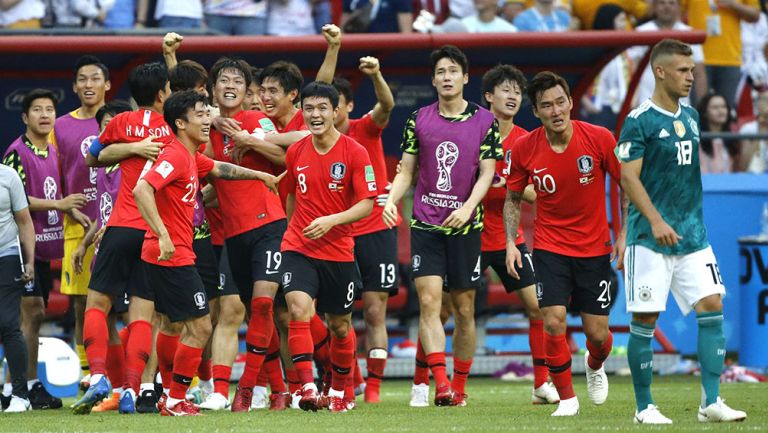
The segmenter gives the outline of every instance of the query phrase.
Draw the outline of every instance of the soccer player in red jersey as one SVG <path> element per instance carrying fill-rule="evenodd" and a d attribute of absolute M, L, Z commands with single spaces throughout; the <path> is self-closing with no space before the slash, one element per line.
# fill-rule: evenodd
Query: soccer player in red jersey
<path fill-rule="evenodd" d="M 526 130 L 514 124 L 514 117 L 519 111 L 526 82 L 524 75 L 512 65 L 498 65 L 484 74 L 482 80 L 483 97 L 487 105 L 498 121 L 502 142 L 503 160 L 497 162 L 494 180 L 482 202 L 485 209 L 484 229 L 481 238 L 481 268 L 484 272 L 489 266 L 496 272 L 508 293 L 517 292 L 529 319 L 529 341 L 535 377 L 531 400 L 535 404 L 557 403 L 559 399 L 555 389 L 547 382 L 548 376 L 545 360 L 543 318 L 538 305 L 535 288 L 535 279 L 532 259 L 526 245 L 522 227 L 518 227 L 516 244 L 524 259 L 521 267 L 517 269 L 519 279 L 512 278 L 506 270 L 506 247 L 503 214 L 503 208 L 506 195 L 506 179 L 509 172 L 508 164 L 511 159 L 512 145 L 516 139 L 526 134 Z M 522 199 L 530 203 L 535 202 L 536 195 L 531 184 L 525 188 Z"/>
<path fill-rule="evenodd" d="M 121 401 L 121 412 L 135 412 L 134 402 L 142 374 L 152 346 L 152 318 L 154 314 L 154 299 L 139 279 L 140 254 L 146 225 L 138 211 L 132 193 L 138 179 L 152 164 L 160 150 L 160 146 L 173 140 L 172 132 L 161 115 L 163 103 L 170 94 L 167 70 L 163 64 L 151 63 L 138 66 L 131 71 L 128 81 L 132 96 L 139 106 L 139 110 L 115 116 L 91 147 L 89 165 L 96 163 L 110 164 L 120 161 L 121 181 L 117 200 L 100 245 L 99 258 L 96 262 L 90 282 L 85 314 L 84 343 L 91 370 L 91 384 L 85 395 L 72 406 L 75 414 L 88 414 L 92 406 L 102 400 L 111 391 L 109 382 L 104 375 L 108 338 L 106 316 L 114 302 L 123 298 L 126 292 L 130 295 L 129 317 L 131 317 L 130 332 L 126 347 L 126 369 L 124 391 Z"/>
<path fill-rule="evenodd" d="M 291 146 L 286 156 L 287 175 L 284 181 L 289 186 L 288 205 L 289 225 L 281 246 L 283 254 L 282 283 L 291 317 L 288 340 L 293 362 L 302 384 L 300 407 L 305 410 L 317 410 L 319 395 L 312 375 L 313 342 L 309 321 L 315 313 L 314 300 L 317 299 L 317 311 L 325 313 L 331 330 L 332 383 L 329 392 L 329 410 L 335 412 L 347 411 L 347 402 L 344 398 L 344 390 L 354 367 L 355 357 L 354 336 L 351 323 L 351 311 L 359 278 L 354 259 L 354 241 L 350 224 L 367 216 L 371 211 L 377 191 L 376 181 L 366 149 L 334 128 L 334 118 L 338 112 L 338 93 L 330 84 L 314 82 L 305 87 L 302 93 L 302 110 L 311 135 Z"/>
<path fill-rule="evenodd" d="M 173 379 L 168 397 L 161 409 L 161 414 L 168 416 L 199 415 L 198 408 L 186 401 L 185 397 L 188 386 L 198 369 L 203 350 L 212 332 L 206 293 L 201 277 L 194 267 L 195 258 L 192 229 L 199 177 L 209 175 L 228 180 L 257 180 L 263 182 L 271 191 L 276 192 L 277 179 L 271 174 L 251 170 L 223 162 L 215 162 L 197 151 L 200 145 L 208 141 L 211 120 L 204 96 L 192 90 L 176 93 L 167 100 L 164 106 L 164 118 L 177 138 L 166 146 L 156 162 L 138 182 L 132 193 L 142 216 L 149 226 L 141 251 L 144 286 L 154 289 L 156 310 L 163 314 L 181 336 L 173 361 Z"/>
<path fill-rule="evenodd" d="M 567 81 L 552 72 L 540 72 L 528 83 L 528 93 L 536 117 L 540 119 L 543 126 L 518 139 L 512 146 L 504 214 L 506 233 L 506 266 L 511 277 L 521 279 L 518 269 L 522 266 L 522 255 L 516 244 L 520 215 L 520 200 L 531 178 L 537 194 L 537 208 L 533 261 L 536 272 L 538 302 L 544 317 L 546 360 L 550 375 L 561 399 L 554 416 L 573 416 L 579 413 L 579 403 L 572 386 L 571 371 L 571 354 L 566 339 L 566 316 L 569 299 L 580 311 L 588 349 L 585 359 L 589 398 L 596 404 L 604 404 L 608 393 L 608 384 L 603 365 L 612 348 L 612 337 L 608 325 L 608 316 L 612 303 L 611 292 L 613 247 L 607 221 L 605 205 L 605 179 L 607 174 L 617 183 L 621 180 L 620 165 L 613 151 L 617 142 L 607 129 L 569 118 L 573 106 Z"/>
<path fill-rule="evenodd" d="M 224 233 L 230 267 L 241 297 L 250 303 L 250 316 L 246 338 L 246 365 L 231 407 L 234 412 L 250 411 L 253 391 L 274 330 L 273 306 L 280 279 L 279 270 L 281 261 L 280 244 L 286 225 L 285 214 L 278 196 L 267 193 L 262 182 L 248 182 L 215 182 L 220 209 L 226 223 Z M 276 172 L 276 166 L 283 166 L 285 152 L 281 147 L 261 140 L 259 146 L 249 146 L 244 141 L 253 134 L 271 134 L 275 132 L 274 123 L 261 112 L 243 110 L 242 103 L 251 78 L 250 66 L 242 60 L 222 58 L 210 69 L 214 95 L 222 117 L 234 119 L 241 129 L 230 136 L 216 130 L 212 131 L 209 152 L 217 161 L 233 161 L 244 167 L 266 172 Z M 221 409 L 226 400 L 223 389 L 218 389 L 210 398 L 217 399 L 206 405 L 211 409 Z M 236 351 L 236 344 L 228 350 L 228 365 L 232 365 Z M 238 147 L 248 149 L 236 158 L 235 151 Z M 232 337 L 236 338 L 238 326 L 232 326 Z M 243 314 L 242 310 L 239 314 L 241 322 Z"/>

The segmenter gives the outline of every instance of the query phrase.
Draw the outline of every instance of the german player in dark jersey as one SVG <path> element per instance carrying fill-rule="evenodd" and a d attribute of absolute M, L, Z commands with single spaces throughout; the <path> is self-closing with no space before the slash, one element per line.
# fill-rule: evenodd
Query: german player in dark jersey
<path fill-rule="evenodd" d="M 414 112 L 406 123 L 403 136 L 401 170 L 395 178 L 383 214 L 384 221 L 391 227 L 397 223 L 397 204 L 410 186 L 418 165 L 418 172 L 411 225 L 413 271 L 420 304 L 419 338 L 436 383 L 435 404 L 465 406 L 467 397 L 465 387 L 475 351 L 475 325 L 474 316 L 475 290 L 480 287 L 481 243 L 480 236 L 483 226 L 483 209 L 481 202 L 493 180 L 496 161 L 501 159 L 501 153 L 498 124 L 491 112 L 463 99 L 463 89 L 468 80 L 468 63 L 465 55 L 457 47 L 447 45 L 431 53 L 432 83 L 437 90 L 438 101 Z M 453 335 L 454 363 L 453 380 L 449 383 L 446 372 L 445 332 L 440 319 L 444 282 L 448 289 L 455 314 L 456 328 Z M 428 385 L 415 386 L 411 393 L 428 394 Z"/>
<path fill-rule="evenodd" d="M 566 311 L 569 299 L 580 311 L 588 348 L 585 359 L 589 398 L 596 404 L 604 404 L 608 393 L 608 384 L 603 364 L 612 349 L 612 336 L 608 327 L 608 316 L 612 302 L 611 295 L 612 268 L 611 264 L 613 248 L 605 209 L 605 181 L 608 174 L 615 183 L 620 180 L 620 165 L 613 152 L 615 140 L 607 129 L 571 119 L 572 101 L 567 81 L 552 72 L 541 72 L 528 83 L 528 94 L 533 106 L 534 115 L 541 120 L 543 126 L 518 139 L 512 146 L 507 183 L 508 190 L 504 210 L 506 233 L 506 269 L 515 278 L 520 279 L 517 269 L 522 266 L 522 255 L 516 244 L 523 191 L 532 179 L 537 195 L 537 210 L 533 258 L 536 274 L 538 302 L 544 317 L 546 360 L 550 375 L 560 397 L 560 404 L 552 416 L 573 416 L 579 413 L 579 402 L 573 391 L 571 376 L 571 354 L 566 339 Z"/>
<path fill-rule="evenodd" d="M 483 201 L 485 212 L 484 228 L 481 239 L 481 249 L 482 253 L 481 266 L 483 272 L 490 266 L 496 272 L 508 293 L 516 291 L 522 303 L 529 320 L 529 342 L 534 372 L 534 383 L 531 399 L 534 404 L 548 404 L 560 402 L 557 392 L 547 380 L 548 376 L 545 359 L 543 318 L 536 299 L 535 280 L 532 258 L 526 247 L 523 229 L 518 226 L 516 244 L 524 258 L 521 268 L 517 269 L 519 279 L 512 278 L 506 270 L 506 247 L 503 214 L 503 208 L 506 195 L 506 185 L 513 142 L 528 132 L 514 123 L 514 116 L 519 112 L 526 83 L 524 75 L 512 65 L 498 65 L 485 73 L 482 79 L 482 89 L 484 101 L 499 123 L 499 130 L 502 141 L 503 160 L 497 162 L 494 180 Z M 533 204 L 536 196 L 532 185 L 528 185 L 523 192 L 523 200 Z"/>
<path fill-rule="evenodd" d="M 288 340 L 293 362 L 302 384 L 300 407 L 305 410 L 318 410 L 318 391 L 313 379 L 312 366 L 314 346 L 309 322 L 315 313 L 314 299 L 319 313 L 325 313 L 331 331 L 330 354 L 333 371 L 331 387 L 328 394 L 330 412 L 345 412 L 348 402 L 344 397 L 344 391 L 353 369 L 355 360 L 354 336 L 351 323 L 351 313 L 359 278 L 354 261 L 354 241 L 350 224 L 368 215 L 371 211 L 377 191 L 376 180 L 365 148 L 350 138 L 338 132 L 333 125 L 338 111 L 338 93 L 330 84 L 314 82 L 305 87 L 302 93 L 302 110 L 311 134 L 290 147 L 286 156 L 287 173 L 284 181 L 288 186 L 287 209 L 290 221 L 281 246 L 283 254 L 282 283 L 291 317 Z"/>
<path fill-rule="evenodd" d="M 632 375 L 637 407 L 633 422 L 645 424 L 671 424 L 672 420 L 664 416 L 655 405 L 651 392 L 653 357 L 652 341 L 658 316 L 665 310 L 670 290 L 683 314 L 695 311 L 698 328 L 697 354 L 701 369 L 701 402 L 698 408 L 697 418 L 699 422 L 720 422 L 743 421 L 748 416 L 744 411 L 731 409 L 720 396 L 720 380 L 726 351 L 723 324 L 723 298 L 725 289 L 714 252 L 709 244 L 703 214 L 703 197 L 699 156 L 699 117 L 697 111 L 680 101 L 687 97 L 694 82 L 694 64 L 691 47 L 679 41 L 667 39 L 658 43 L 651 51 L 650 60 L 655 80 L 653 95 L 628 115 L 622 128 L 616 152 L 622 163 L 622 185 L 630 199 L 626 240 L 628 246 L 624 259 L 627 311 L 632 313 L 628 346 L 628 361 Z"/>
<path fill-rule="evenodd" d="M 172 324 L 170 328 L 181 334 L 173 361 L 173 376 L 168 397 L 161 405 L 161 414 L 171 416 L 197 415 L 199 409 L 185 400 L 187 388 L 198 368 L 203 350 L 211 334 L 211 327 L 208 304 L 202 280 L 194 267 L 195 254 L 193 250 L 193 220 L 199 177 L 208 175 L 231 180 L 261 180 L 271 191 L 276 192 L 276 178 L 270 174 L 254 171 L 223 162 L 215 162 L 196 151 L 200 145 L 208 141 L 211 120 L 204 96 L 191 90 L 176 93 L 164 104 L 164 118 L 178 139 L 169 143 L 154 164 L 138 182 L 133 193 L 142 216 L 149 226 L 143 245 L 141 256 L 143 267 L 144 285 L 155 289 L 155 306 Z"/>

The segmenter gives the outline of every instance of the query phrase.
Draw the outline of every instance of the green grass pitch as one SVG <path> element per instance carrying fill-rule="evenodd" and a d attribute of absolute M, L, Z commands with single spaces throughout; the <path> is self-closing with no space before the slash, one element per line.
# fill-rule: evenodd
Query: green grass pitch
<path fill-rule="evenodd" d="M 513 383 L 485 378 L 470 378 L 467 390 L 469 395 L 468 406 L 463 408 L 412 408 L 408 406 L 410 383 L 406 381 L 385 381 L 382 390 L 382 404 L 367 405 L 359 400 L 358 407 L 347 414 L 309 413 L 292 410 L 277 413 L 261 410 L 243 414 L 233 414 L 228 412 L 206 413 L 202 417 L 170 418 L 154 415 L 120 415 L 116 413 L 75 416 L 65 409 L 49 411 L 36 411 L 20 414 L 0 414 L 0 432 L 124 432 L 163 433 L 186 432 L 218 433 L 231 432 L 326 432 L 330 433 L 403 432 L 566 432 L 630 432 L 653 431 L 682 432 L 718 432 L 723 431 L 768 432 L 768 384 L 723 384 L 722 395 L 730 406 L 748 411 L 748 419 L 743 423 L 720 424 L 700 424 L 696 419 L 696 409 L 700 394 L 698 377 L 655 377 L 654 396 L 663 413 L 675 421 L 671 426 L 637 426 L 632 423 L 634 404 L 630 377 L 610 377 L 610 395 L 605 405 L 595 407 L 587 400 L 584 376 L 575 376 L 575 384 L 581 405 L 581 413 L 575 417 L 555 420 L 550 415 L 555 406 L 534 406 L 530 404 L 530 383 Z M 65 402 L 65 407 L 72 403 L 70 399 Z"/>

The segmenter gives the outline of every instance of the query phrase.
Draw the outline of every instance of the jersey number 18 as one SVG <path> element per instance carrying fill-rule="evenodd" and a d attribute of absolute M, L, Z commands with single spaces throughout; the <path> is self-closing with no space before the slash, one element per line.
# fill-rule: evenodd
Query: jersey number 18
<path fill-rule="evenodd" d="M 675 142 L 675 146 L 677 147 L 677 157 L 678 165 L 690 165 L 692 160 L 692 152 L 693 146 L 691 140 L 685 140 L 680 142 Z"/>

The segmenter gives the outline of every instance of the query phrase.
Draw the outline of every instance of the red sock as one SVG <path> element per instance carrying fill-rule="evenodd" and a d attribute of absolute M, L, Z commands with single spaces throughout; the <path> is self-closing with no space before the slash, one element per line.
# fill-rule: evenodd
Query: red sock
<path fill-rule="evenodd" d="M 273 331 L 274 324 L 273 319 L 273 302 L 272 298 L 266 297 L 259 297 L 251 300 L 251 315 L 246 336 L 246 364 L 243 374 L 240 379 L 240 387 L 245 388 L 252 388 L 256 383 L 259 372 L 264 361 Z"/>
<path fill-rule="evenodd" d="M 313 358 L 322 366 L 325 371 L 331 371 L 331 362 L 330 347 L 329 343 L 330 339 L 330 334 L 325 324 L 319 315 L 315 314 L 310 321 L 310 330 L 314 345 L 314 351 Z"/>
<path fill-rule="evenodd" d="M 595 346 L 587 339 L 586 345 L 589 352 L 588 361 L 588 366 L 594 370 L 596 370 L 600 368 L 609 355 L 612 349 L 613 337 L 611 332 L 609 330 L 608 336 L 604 343 L 600 346 Z"/>
<path fill-rule="evenodd" d="M 212 375 L 214 382 L 214 392 L 222 395 L 228 398 L 229 393 L 229 389 L 231 374 L 232 366 L 222 365 L 214 365 L 212 368 Z"/>
<path fill-rule="evenodd" d="M 127 326 L 126 326 L 118 332 L 118 335 L 121 341 L 124 352 L 125 351 L 129 337 L 130 333 L 129 327 Z"/>
<path fill-rule="evenodd" d="M 161 375 L 162 385 L 164 389 L 170 389 L 173 376 L 175 358 L 179 345 L 180 335 L 171 336 L 159 331 L 157 336 L 155 345 L 158 359 L 158 368 Z"/>
<path fill-rule="evenodd" d="M 212 375 L 212 363 L 211 359 L 206 359 L 201 361 L 197 374 L 199 379 L 202 381 L 207 381 L 211 379 Z"/>
<path fill-rule="evenodd" d="M 339 338 L 331 335 L 330 351 L 332 368 L 332 376 L 331 387 L 335 390 L 345 390 L 347 382 L 353 378 L 352 374 L 355 361 L 355 337 L 354 330 L 350 329 L 349 333 L 344 338 Z"/>
<path fill-rule="evenodd" d="M 125 386 L 132 388 L 138 395 L 141 381 L 141 376 L 148 360 L 152 349 L 152 326 L 148 321 L 138 320 L 133 322 L 129 325 L 130 331 L 126 351 L 126 357 Z"/>
<path fill-rule="evenodd" d="M 355 394 L 354 375 L 350 374 L 346 382 L 344 390 L 344 398 L 349 401 L 355 401 Z M 356 365 L 356 360 L 355 363 Z"/>
<path fill-rule="evenodd" d="M 543 320 L 529 320 L 529 344 L 531 352 L 534 372 L 534 388 L 538 388 L 542 385 L 547 382 L 548 376 L 548 371 L 546 365 L 546 353 L 544 341 L 544 337 Z"/>
<path fill-rule="evenodd" d="M 313 383 L 314 379 L 312 371 L 313 349 L 312 336 L 310 330 L 310 322 L 305 322 L 292 321 L 289 323 L 288 342 L 289 348 L 300 388 L 305 384 Z"/>
<path fill-rule="evenodd" d="M 426 355 L 426 360 L 438 387 L 440 386 L 447 385 L 450 383 L 447 377 L 446 368 L 446 357 L 445 352 L 434 352 Z"/>
<path fill-rule="evenodd" d="M 357 387 L 364 383 L 365 381 L 362 375 L 361 370 L 359 366 L 359 362 L 356 355 L 355 355 L 355 359 L 353 365 L 354 369 L 353 374 L 353 387 Z"/>
<path fill-rule="evenodd" d="M 282 393 L 287 391 L 285 382 L 283 378 L 283 374 L 280 362 L 280 339 L 276 328 L 273 327 L 274 330 L 262 370 L 268 379 L 272 393 Z M 259 376 L 261 377 L 261 372 Z"/>
<path fill-rule="evenodd" d="M 429 385 L 430 381 L 429 374 L 429 366 L 427 362 L 427 358 L 419 339 L 417 341 L 417 350 L 415 359 L 414 384 L 425 384 Z"/>
<path fill-rule="evenodd" d="M 289 392 L 292 394 L 301 389 L 302 385 L 299 379 L 298 374 L 295 368 L 286 368 L 286 377 L 287 379 Z"/>
<path fill-rule="evenodd" d="M 125 352 L 121 343 L 108 346 L 106 362 L 106 369 L 108 377 L 113 386 L 117 387 L 124 383 Z"/>
<path fill-rule="evenodd" d="M 267 387 L 268 383 L 268 379 L 269 379 L 266 371 L 267 365 L 267 361 L 265 357 L 265 360 L 259 372 L 255 385 L 257 387 Z"/>
<path fill-rule="evenodd" d="M 373 392 L 379 392 L 385 369 L 387 358 L 371 358 L 369 354 L 367 358 L 367 373 L 366 390 L 370 389 Z"/>
<path fill-rule="evenodd" d="M 466 360 L 462 360 L 454 356 L 453 365 L 454 363 L 454 371 L 451 384 L 452 391 L 464 394 L 465 392 L 465 386 L 472 366 L 473 358 Z"/>
<path fill-rule="evenodd" d="M 561 400 L 569 399 L 575 396 L 572 384 L 571 359 L 571 355 L 565 334 L 556 336 L 552 336 L 545 333 L 546 357 L 546 362 L 550 376 L 557 390 Z"/>
<path fill-rule="evenodd" d="M 203 349 L 191 347 L 179 342 L 173 363 L 174 366 L 172 375 L 173 379 L 170 386 L 169 397 L 182 400 L 186 399 L 186 392 L 197 370 L 201 360 Z"/>
<path fill-rule="evenodd" d="M 96 308 L 90 308 L 85 311 L 84 319 L 83 338 L 83 343 L 90 368 L 91 374 L 106 374 L 106 365 L 109 335 L 106 321 L 107 315 L 102 311 Z"/>

